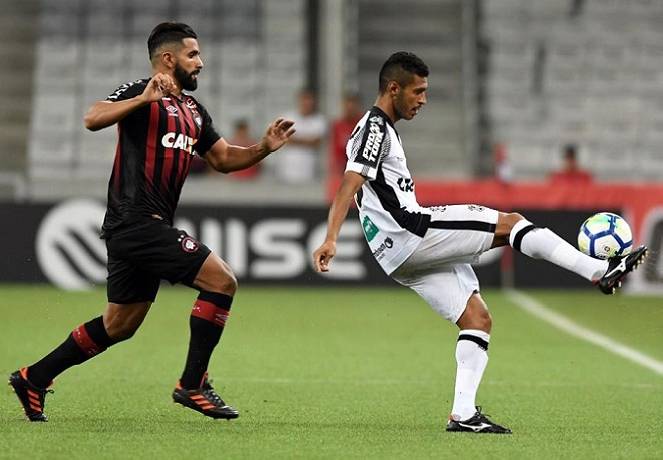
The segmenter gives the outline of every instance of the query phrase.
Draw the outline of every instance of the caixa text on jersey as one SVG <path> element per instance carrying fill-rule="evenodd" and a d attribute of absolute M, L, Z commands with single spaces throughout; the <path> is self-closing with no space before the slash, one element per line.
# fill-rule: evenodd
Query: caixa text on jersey
<path fill-rule="evenodd" d="M 190 137 L 183 134 L 182 133 L 178 134 L 174 132 L 168 132 L 162 137 L 161 142 L 163 147 L 175 149 L 179 149 L 187 151 L 189 154 L 193 154 L 193 145 L 195 144 L 195 140 Z"/>

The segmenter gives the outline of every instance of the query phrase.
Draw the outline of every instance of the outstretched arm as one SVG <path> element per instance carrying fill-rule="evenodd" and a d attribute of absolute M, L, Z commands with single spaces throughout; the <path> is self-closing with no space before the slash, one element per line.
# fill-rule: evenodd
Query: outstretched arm
<path fill-rule="evenodd" d="M 313 257 L 314 267 L 317 272 L 327 272 L 329 269 L 329 263 L 336 253 L 336 243 L 342 224 L 347 216 L 350 204 L 354 196 L 364 183 L 366 179 L 358 173 L 351 171 L 347 171 L 333 201 L 329 211 L 328 218 L 327 231 L 325 242 L 314 252 Z"/>
<path fill-rule="evenodd" d="M 217 141 L 205 155 L 205 159 L 215 170 L 225 173 L 245 169 L 257 163 L 274 151 L 277 150 L 286 143 L 295 131 L 294 122 L 280 118 L 270 124 L 261 142 L 249 147 L 242 147 L 228 144 L 222 137 Z"/>
<path fill-rule="evenodd" d="M 91 131 L 96 131 L 112 125 L 120 121 L 134 111 L 154 101 L 158 101 L 163 97 L 168 95 L 176 87 L 171 77 L 165 74 L 159 73 L 154 75 L 147 85 L 142 93 L 132 98 L 116 102 L 103 101 L 99 101 L 93 104 L 88 110 L 84 117 L 84 124 L 87 129 Z"/>

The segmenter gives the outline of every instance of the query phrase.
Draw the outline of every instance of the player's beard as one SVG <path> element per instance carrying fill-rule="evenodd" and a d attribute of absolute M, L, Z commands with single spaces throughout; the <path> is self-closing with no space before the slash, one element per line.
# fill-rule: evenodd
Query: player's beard
<path fill-rule="evenodd" d="M 394 112 L 398 119 L 402 119 L 409 120 L 413 117 L 409 113 L 405 100 L 402 93 L 396 96 L 394 100 Z"/>
<path fill-rule="evenodd" d="M 194 79 L 193 76 L 194 72 L 188 73 L 177 63 L 174 70 L 174 76 L 180 84 L 184 90 L 191 91 L 195 91 L 197 88 L 197 79 Z"/>

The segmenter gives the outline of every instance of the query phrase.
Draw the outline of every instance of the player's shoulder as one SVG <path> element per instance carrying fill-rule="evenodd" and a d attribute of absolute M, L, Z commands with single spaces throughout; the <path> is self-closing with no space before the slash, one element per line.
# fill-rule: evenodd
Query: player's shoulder
<path fill-rule="evenodd" d="M 119 85 L 116 90 L 107 97 L 107 100 L 112 101 L 116 101 L 120 99 L 124 95 L 128 93 L 134 94 L 140 94 L 145 88 L 149 82 L 150 78 L 143 78 L 126 82 Z"/>
<path fill-rule="evenodd" d="M 386 127 L 392 124 L 392 123 L 387 114 L 378 107 L 374 106 L 367 112 L 365 122 L 369 124 L 374 124 L 386 129 Z"/>
<path fill-rule="evenodd" d="M 372 132 L 380 132 L 387 136 L 389 131 L 388 129 L 390 126 L 395 133 L 395 130 L 392 122 L 388 115 L 377 106 L 374 106 L 367 111 L 355 126 L 363 131 L 367 129 Z"/>
<path fill-rule="evenodd" d="M 186 106 L 190 109 L 195 110 L 202 113 L 207 113 L 205 106 L 197 99 L 194 96 L 187 92 L 182 94 L 182 100 Z"/>

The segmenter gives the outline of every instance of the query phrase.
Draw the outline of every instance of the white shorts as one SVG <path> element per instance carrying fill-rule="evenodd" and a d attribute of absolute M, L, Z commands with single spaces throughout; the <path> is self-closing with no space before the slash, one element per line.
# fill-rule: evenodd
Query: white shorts
<path fill-rule="evenodd" d="M 453 205 L 431 208 L 431 224 L 420 244 L 411 256 L 397 269 L 391 275 L 394 280 L 414 290 L 436 311 L 451 322 L 456 323 L 464 311 L 470 296 L 479 291 L 479 282 L 470 264 L 477 260 L 479 255 L 489 249 L 493 240 L 498 217 L 498 211 L 478 205 Z"/>

